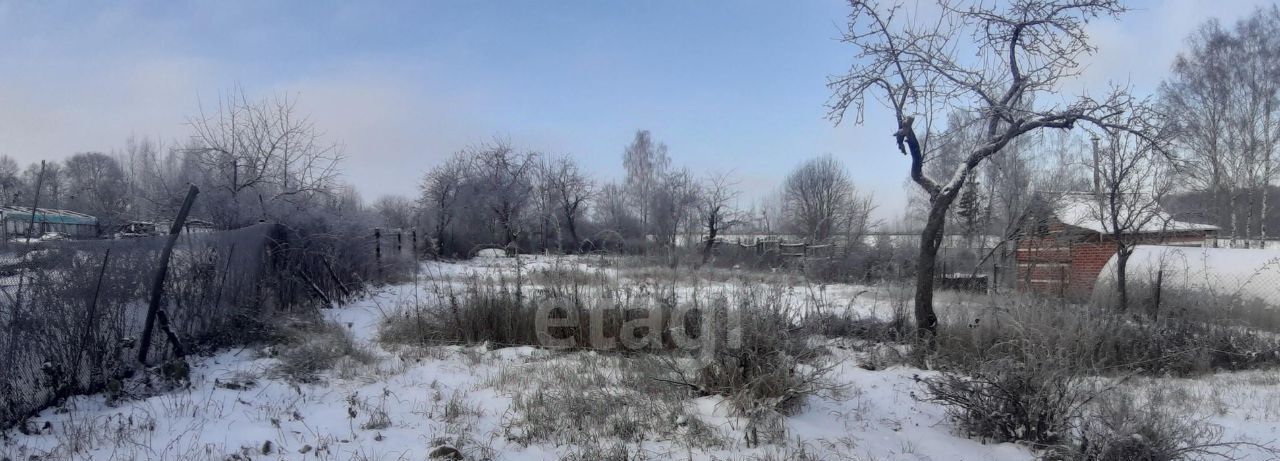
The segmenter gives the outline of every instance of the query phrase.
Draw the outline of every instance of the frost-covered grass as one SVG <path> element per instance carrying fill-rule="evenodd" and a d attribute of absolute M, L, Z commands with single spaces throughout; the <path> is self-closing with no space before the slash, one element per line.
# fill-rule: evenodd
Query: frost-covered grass
<path fill-rule="evenodd" d="M 967 437 L 943 405 L 923 399 L 921 381 L 941 374 L 904 364 L 908 346 L 856 337 L 814 338 L 810 344 L 823 352 L 828 385 L 814 389 L 797 409 L 768 418 L 753 418 L 730 396 L 700 393 L 656 378 L 670 378 L 673 365 L 691 359 L 651 354 L 474 345 L 444 345 L 411 341 L 385 341 L 385 320 L 402 318 L 416 306 L 440 302 L 463 290 L 477 274 L 495 283 L 518 276 L 530 295 L 567 277 L 580 278 L 583 285 L 637 288 L 671 281 L 685 297 L 733 292 L 740 285 L 785 286 L 784 296 L 811 310 L 840 314 L 834 318 L 889 321 L 910 298 L 902 287 L 812 284 L 787 273 L 738 273 L 728 270 L 671 272 L 629 266 L 623 258 L 536 258 L 507 259 L 424 264 L 417 280 L 325 314 L 330 322 L 314 340 L 230 350 L 192 362 L 191 386 L 117 402 L 102 396 L 79 396 L 28 421 L 25 434 L 15 428 L 5 432 L 0 459 L 240 459 L 421 460 L 440 444 L 455 447 L 469 460 L 614 459 L 1034 460 L 1040 454 L 1019 443 L 988 443 Z M 1280 438 L 1280 370 L 1264 369 L 1177 379 L 1156 377 L 1090 377 L 1139 402 L 1158 401 L 1176 415 L 1200 420 L 1219 430 L 1219 440 L 1256 443 L 1226 447 L 1238 459 L 1275 459 L 1260 447 Z M 307 349 L 336 355 L 330 366 L 306 366 L 303 374 L 279 372 Z M 981 305 L 982 300 L 968 295 L 943 294 L 939 305 Z"/>

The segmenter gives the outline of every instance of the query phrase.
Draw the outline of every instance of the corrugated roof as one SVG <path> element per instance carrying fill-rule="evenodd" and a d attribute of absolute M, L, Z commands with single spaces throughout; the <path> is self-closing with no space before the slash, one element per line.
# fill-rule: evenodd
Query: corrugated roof
<path fill-rule="evenodd" d="M 97 218 L 86 214 L 68 210 L 37 208 L 36 212 L 35 221 L 39 223 L 93 225 L 97 225 Z M 31 207 L 0 206 L 0 217 L 6 220 L 16 220 L 31 221 L 32 211 Z"/>

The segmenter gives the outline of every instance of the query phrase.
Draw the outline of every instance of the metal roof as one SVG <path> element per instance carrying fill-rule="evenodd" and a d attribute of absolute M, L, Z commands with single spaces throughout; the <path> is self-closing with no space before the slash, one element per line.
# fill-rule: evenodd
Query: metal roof
<path fill-rule="evenodd" d="M 67 210 L 40 208 L 36 208 L 35 222 L 40 223 L 86 225 L 97 225 L 97 218 L 86 214 Z M 32 211 L 31 207 L 0 206 L 0 219 L 25 221 L 29 222 L 32 218 Z"/>

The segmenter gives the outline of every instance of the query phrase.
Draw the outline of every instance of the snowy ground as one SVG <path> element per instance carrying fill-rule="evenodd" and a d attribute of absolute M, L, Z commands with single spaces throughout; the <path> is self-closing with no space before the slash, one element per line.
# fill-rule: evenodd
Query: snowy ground
<path fill-rule="evenodd" d="M 796 414 L 785 418 L 785 438 L 776 444 L 748 448 L 743 440 L 745 421 L 729 415 L 725 404 L 711 397 L 681 401 L 674 419 L 652 414 L 657 426 L 648 426 L 632 440 L 538 439 L 530 401 L 548 396 L 572 403 L 575 396 L 601 394 L 627 402 L 627 386 L 581 387 L 566 375 L 602 382 L 627 374 L 625 358 L 588 352 L 553 352 L 525 347 L 497 349 L 450 347 L 390 348 L 375 341 L 379 322 L 405 302 L 431 296 L 425 284 L 392 287 L 369 299 L 326 312 L 378 358 L 373 363 L 344 363 L 325 373 L 319 382 L 301 384 L 275 377 L 270 349 L 234 349 L 195 361 L 189 387 L 134 400 L 110 402 L 103 396 L 80 396 L 35 417 L 27 426 L 38 434 L 26 435 L 10 429 L 0 444 L 0 459 L 228 459 L 423 460 L 438 444 L 457 446 L 468 459 L 536 460 L 541 459 L 604 459 L 624 447 L 628 459 L 797 459 L 894 460 L 1034 460 L 1031 450 L 1014 444 L 984 444 L 958 435 L 941 407 L 912 397 L 921 390 L 912 378 L 930 372 L 899 366 L 877 371 L 860 369 L 863 353 L 833 347 L 838 361 L 832 379 L 843 389 L 814 397 Z M 1148 379 L 1131 381 L 1125 388 L 1136 393 L 1159 387 L 1180 393 L 1184 406 L 1224 429 L 1224 440 L 1248 440 L 1262 444 L 1280 438 L 1280 371 L 1222 374 L 1195 380 Z M 508 261 L 425 265 L 422 275 L 437 279 L 462 276 L 473 271 L 502 271 Z M 868 291 L 865 287 L 827 286 L 828 297 Z M 625 276 L 628 269 L 578 262 L 615 276 Z M 870 314 L 885 295 L 862 295 Z M 1271 459 L 1243 448 L 1235 454 L 1245 459 Z M 536 259 L 528 263 L 551 265 L 559 262 Z M 706 432 L 693 438 L 694 427 Z"/>

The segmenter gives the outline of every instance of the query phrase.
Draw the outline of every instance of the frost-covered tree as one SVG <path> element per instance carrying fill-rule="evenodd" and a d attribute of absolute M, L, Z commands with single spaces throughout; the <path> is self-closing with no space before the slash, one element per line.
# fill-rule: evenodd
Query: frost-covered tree
<path fill-rule="evenodd" d="M 932 338 L 936 333 L 937 319 L 933 307 L 934 272 L 948 212 L 962 190 L 970 172 L 1018 138 L 1043 129 L 1070 129 L 1081 121 L 1107 126 L 1133 102 L 1124 89 L 1115 89 L 1100 99 L 1085 95 L 1066 99 L 1036 97 L 1058 93 L 1061 81 L 1079 72 L 1082 61 L 1093 49 L 1086 32 L 1086 23 L 1101 15 L 1116 15 L 1126 10 L 1119 1 L 1015 0 L 1007 2 L 959 1 L 941 0 L 937 9 L 915 9 L 914 17 L 898 4 L 887 6 L 855 0 L 844 40 L 855 48 L 855 63 L 848 72 L 831 78 L 830 118 L 838 124 L 850 113 L 860 122 L 867 100 L 883 102 L 897 125 L 893 134 L 897 149 L 910 160 L 910 177 L 928 196 L 928 212 L 922 232 L 916 275 L 915 306 L 916 325 L 921 337 Z M 982 128 L 977 142 L 963 153 L 955 169 L 940 177 L 926 175 L 924 165 L 932 150 L 926 141 L 935 121 L 952 108 L 967 108 Z"/>

